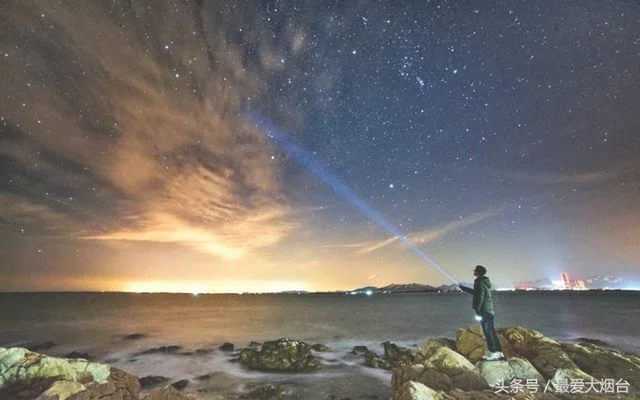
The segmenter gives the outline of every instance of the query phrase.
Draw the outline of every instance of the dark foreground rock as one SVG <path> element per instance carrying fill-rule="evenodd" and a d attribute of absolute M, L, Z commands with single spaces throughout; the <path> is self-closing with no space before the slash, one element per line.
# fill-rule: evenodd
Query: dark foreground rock
<path fill-rule="evenodd" d="M 312 355 L 311 350 L 311 346 L 305 342 L 283 338 L 276 341 L 268 341 L 263 344 L 260 350 L 253 348 L 240 349 L 240 363 L 253 370 L 268 371 L 293 372 L 302 372 L 316 370 L 320 364 L 319 360 Z"/>
<path fill-rule="evenodd" d="M 151 354 L 164 353 L 175 353 L 182 349 L 182 347 L 177 345 L 167 345 L 169 346 L 164 346 L 153 348 L 148 349 L 134 354 L 135 356 Z"/>
<path fill-rule="evenodd" d="M 394 343 L 387 341 L 382 343 L 384 350 L 384 357 L 387 362 L 393 367 L 391 368 L 401 367 L 412 364 L 414 360 L 414 356 L 411 352 L 410 349 L 398 346 Z"/>
<path fill-rule="evenodd" d="M 401 367 L 413 364 L 414 356 L 409 349 L 399 346 L 389 341 L 387 341 L 382 343 L 384 350 L 384 356 L 382 357 L 364 346 L 357 346 L 359 351 L 357 352 L 355 346 L 352 353 L 356 353 L 360 351 L 364 350 L 365 361 L 365 365 L 374 368 L 390 370 L 394 368 Z"/>
<path fill-rule="evenodd" d="M 219 347 L 219 350 L 224 351 L 234 351 L 235 347 L 233 343 L 226 342 Z"/>
<path fill-rule="evenodd" d="M 245 393 L 240 396 L 240 400 L 279 400 L 283 399 L 284 393 L 284 387 L 280 385 L 265 385 L 250 389 L 248 393 Z"/>
<path fill-rule="evenodd" d="M 328 351 L 328 346 L 323 344 L 315 344 L 311 346 L 312 350 L 316 351 L 317 352 L 324 352 Z"/>
<path fill-rule="evenodd" d="M 0 399 L 5 400 L 139 400 L 193 400 L 198 398 L 193 395 L 180 393 L 175 387 L 184 388 L 188 383 L 187 379 L 161 388 L 156 389 L 141 398 L 141 387 L 139 379 L 135 376 L 108 365 L 80 359 L 58 358 L 32 352 L 24 348 L 0 348 Z M 147 377 L 147 382 L 153 381 L 157 383 L 161 377 Z"/>
<path fill-rule="evenodd" d="M 70 359 L 58 358 L 32 352 L 24 348 L 0 348 L 0 398 L 51 400 L 61 400 L 65 399 L 78 400 L 108 399 L 137 400 L 139 395 L 140 387 L 137 377 L 129 374 L 105 364 L 92 362 L 82 359 Z"/>
<path fill-rule="evenodd" d="M 361 345 L 357 345 L 352 348 L 352 354 L 366 354 L 369 350 L 367 346 Z"/>
<path fill-rule="evenodd" d="M 132 333 L 134 334 L 130 334 L 123 336 L 122 340 L 140 340 L 147 337 L 145 336 L 147 335 L 140 333 Z"/>
<path fill-rule="evenodd" d="M 591 344 L 603 347 L 610 347 L 610 344 L 604 341 L 597 339 L 584 337 L 580 337 L 575 340 L 580 344 Z"/>
<path fill-rule="evenodd" d="M 183 379 L 172 383 L 171 386 L 177 390 L 179 391 L 185 389 L 189 384 L 189 380 L 185 379 Z"/>
<path fill-rule="evenodd" d="M 139 379 L 139 383 L 140 383 L 142 389 L 146 389 L 156 387 L 164 384 L 168 382 L 170 379 L 166 377 L 162 376 L 151 375 L 149 376 L 145 376 Z"/>
<path fill-rule="evenodd" d="M 77 358 L 88 360 L 92 360 L 93 358 L 90 354 L 81 352 L 73 351 L 64 356 L 64 358 L 79 359 Z"/>
<path fill-rule="evenodd" d="M 384 358 L 380 356 L 376 353 L 372 351 L 368 350 L 364 353 L 365 361 L 365 365 L 371 368 L 381 369 L 385 369 L 390 370 L 391 368 Z"/>

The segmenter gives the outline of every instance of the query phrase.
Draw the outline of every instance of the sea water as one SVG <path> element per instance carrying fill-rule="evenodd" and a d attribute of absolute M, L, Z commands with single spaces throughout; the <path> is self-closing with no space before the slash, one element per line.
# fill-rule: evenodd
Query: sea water
<path fill-rule="evenodd" d="M 474 324 L 471 297 L 464 293 L 439 293 L 348 295 L 343 293 L 325 294 L 274 294 L 252 295 L 218 294 L 46 293 L 0 293 L 0 346 L 5 347 L 52 341 L 56 345 L 41 352 L 62 357 L 72 351 L 82 352 L 140 377 L 157 375 L 169 378 L 169 382 L 188 378 L 187 391 L 195 393 L 202 399 L 231 399 L 266 384 L 279 385 L 288 399 L 388 399 L 391 373 L 365 367 L 363 355 L 350 352 L 354 346 L 362 344 L 382 355 L 381 343 L 388 340 L 415 350 L 430 337 L 455 337 L 457 330 Z M 591 291 L 587 292 L 495 292 L 496 326 L 521 326 L 539 331 L 552 338 L 570 342 L 582 337 L 600 340 L 617 349 L 640 354 L 640 304 L 639 292 Z M 235 361 L 238 354 L 217 350 L 222 343 L 231 342 L 238 348 L 247 346 L 252 341 L 262 342 L 285 337 L 302 340 L 310 344 L 321 343 L 329 347 L 328 352 L 314 353 L 321 359 L 322 367 L 318 372 L 297 374 L 277 374 L 248 371 Z M 182 346 L 175 353 L 136 354 L 147 349 L 168 345 Z M 125 340 L 125 336 L 134 333 L 143 334 L 139 340 Z"/>

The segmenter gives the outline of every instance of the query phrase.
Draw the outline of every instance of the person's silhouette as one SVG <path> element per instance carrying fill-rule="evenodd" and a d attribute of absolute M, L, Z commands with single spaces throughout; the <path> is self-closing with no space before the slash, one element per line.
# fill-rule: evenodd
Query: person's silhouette
<path fill-rule="evenodd" d="M 481 265 L 477 265 L 474 269 L 474 276 L 476 276 L 473 289 L 460 284 L 460 289 L 473 295 L 472 307 L 479 318 L 487 342 L 488 354 L 483 356 L 483 360 L 499 360 L 504 359 L 499 338 L 495 330 L 494 322 L 495 316 L 491 290 L 492 286 L 490 280 L 486 275 L 487 269 Z"/>

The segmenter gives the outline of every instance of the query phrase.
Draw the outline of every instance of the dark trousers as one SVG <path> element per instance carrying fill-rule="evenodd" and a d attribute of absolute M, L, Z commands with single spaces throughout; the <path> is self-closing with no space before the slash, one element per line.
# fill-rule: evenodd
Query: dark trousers
<path fill-rule="evenodd" d="M 482 319 L 481 324 L 486 339 L 489 352 L 502 352 L 501 345 L 497 334 L 495 330 L 494 321 L 494 315 L 487 313 L 482 313 L 481 315 Z"/>

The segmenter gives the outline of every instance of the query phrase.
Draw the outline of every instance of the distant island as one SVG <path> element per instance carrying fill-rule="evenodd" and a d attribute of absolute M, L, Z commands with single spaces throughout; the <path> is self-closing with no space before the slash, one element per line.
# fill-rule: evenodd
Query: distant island
<path fill-rule="evenodd" d="M 573 281 L 569 279 L 567 274 L 563 273 L 560 280 L 553 280 L 545 278 L 534 281 L 522 282 L 511 288 L 495 288 L 499 291 L 556 291 L 579 290 L 640 290 L 640 283 L 636 282 L 632 282 L 619 277 L 611 276 L 601 276 L 597 275 L 586 278 Z M 461 292 L 457 284 L 435 286 L 424 284 L 411 283 L 407 284 L 393 284 L 381 287 L 368 286 L 346 291 L 347 294 L 356 295 L 365 295 L 398 293 L 438 293 Z M 474 283 L 463 283 L 468 286 L 472 286 Z"/>
<path fill-rule="evenodd" d="M 368 295 L 377 294 L 400 293 L 420 293 L 429 292 L 433 293 L 454 292 L 460 291 L 457 284 L 443 285 L 435 287 L 430 285 L 414 283 L 410 283 L 408 284 L 391 284 L 380 288 L 371 286 L 364 287 L 355 289 L 347 292 L 349 294 L 355 295 L 362 294 Z"/>

